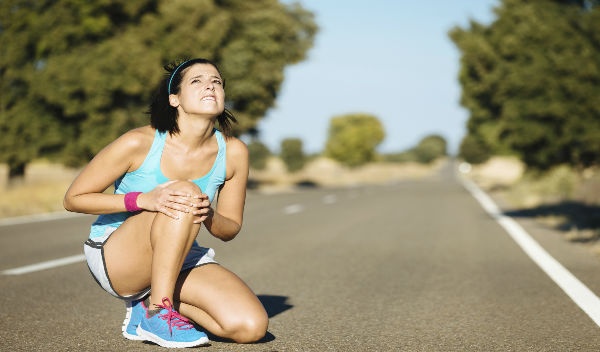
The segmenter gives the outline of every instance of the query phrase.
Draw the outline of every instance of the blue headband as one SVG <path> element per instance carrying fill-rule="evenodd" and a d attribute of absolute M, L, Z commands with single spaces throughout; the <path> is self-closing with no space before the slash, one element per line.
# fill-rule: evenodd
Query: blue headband
<path fill-rule="evenodd" d="M 171 74 L 168 84 L 168 95 L 172 94 L 171 93 L 171 86 L 173 78 L 176 74 L 179 69 L 186 64 L 193 60 L 188 60 L 186 61 L 185 61 L 175 68 L 175 69 Z"/>

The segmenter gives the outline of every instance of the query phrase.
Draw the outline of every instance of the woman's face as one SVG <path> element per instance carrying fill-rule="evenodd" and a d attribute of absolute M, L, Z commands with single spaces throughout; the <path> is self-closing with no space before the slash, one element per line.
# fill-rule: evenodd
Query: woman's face
<path fill-rule="evenodd" d="M 182 109 L 184 113 L 191 114 L 217 116 L 221 114 L 224 110 L 225 95 L 222 78 L 216 68 L 210 64 L 194 64 L 184 70 L 180 86 L 180 90 L 178 94 L 171 94 L 169 98 L 172 106 Z"/>

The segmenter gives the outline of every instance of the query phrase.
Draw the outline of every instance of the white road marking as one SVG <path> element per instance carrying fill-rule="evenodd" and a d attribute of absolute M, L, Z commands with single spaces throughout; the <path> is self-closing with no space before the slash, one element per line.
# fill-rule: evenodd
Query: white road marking
<path fill-rule="evenodd" d="M 600 326 L 600 300 L 597 295 L 593 292 L 564 267 L 547 252 L 514 220 L 507 216 L 503 215 L 493 200 L 471 181 L 461 177 L 464 186 L 490 215 L 505 229 L 512 238 L 535 263 L 599 326 Z"/>
<path fill-rule="evenodd" d="M 323 197 L 322 200 L 324 204 L 333 204 L 337 202 L 337 196 L 332 194 L 330 194 Z"/>
<path fill-rule="evenodd" d="M 85 261 L 85 256 L 82 254 L 76 255 L 53 260 L 42 262 L 39 263 L 2 271 L 2 275 L 20 275 L 33 272 L 44 270 L 66 265 L 83 261 Z"/>
<path fill-rule="evenodd" d="M 288 215 L 295 214 L 303 211 L 304 209 L 304 207 L 302 205 L 298 204 L 294 204 L 284 207 L 283 212 Z"/>
<path fill-rule="evenodd" d="M 46 221 L 53 220 L 70 218 L 74 217 L 85 216 L 85 214 L 75 213 L 63 211 L 56 212 L 37 214 L 6 218 L 0 219 L 0 226 L 17 225 L 29 223 Z"/>

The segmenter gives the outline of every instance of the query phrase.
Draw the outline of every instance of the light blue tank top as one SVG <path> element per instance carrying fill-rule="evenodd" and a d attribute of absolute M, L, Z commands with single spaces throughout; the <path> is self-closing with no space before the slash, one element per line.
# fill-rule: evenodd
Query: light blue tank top
<path fill-rule="evenodd" d="M 115 181 L 115 189 L 114 194 L 124 194 L 130 192 L 149 192 L 157 186 L 170 180 L 163 175 L 160 166 L 160 162 L 166 139 L 167 133 L 162 133 L 157 130 L 155 134 L 154 140 L 149 152 L 141 166 L 136 170 L 126 173 Z M 214 164 L 207 174 L 193 181 L 203 192 L 208 195 L 211 203 L 219 187 L 223 184 L 226 174 L 226 145 L 225 140 L 221 132 L 215 129 L 215 135 L 218 145 L 218 152 Z M 91 229 L 90 238 L 94 238 L 104 235 L 107 226 L 118 228 L 132 213 L 128 212 L 119 212 L 121 213 L 106 214 L 100 215 L 92 225 Z"/>

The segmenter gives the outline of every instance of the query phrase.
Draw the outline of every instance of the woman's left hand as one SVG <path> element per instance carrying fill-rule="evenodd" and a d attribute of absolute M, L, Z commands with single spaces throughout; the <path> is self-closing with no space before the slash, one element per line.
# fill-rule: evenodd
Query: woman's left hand
<path fill-rule="evenodd" d="M 207 195 L 203 194 L 200 196 L 196 196 L 194 200 L 192 201 L 193 205 L 191 209 L 192 214 L 195 216 L 194 223 L 198 224 L 204 222 L 208 218 L 213 216 L 214 211 L 211 207 L 210 201 Z"/>

